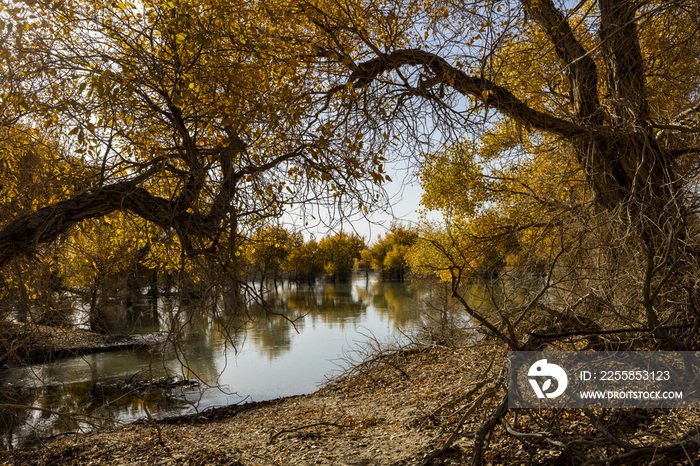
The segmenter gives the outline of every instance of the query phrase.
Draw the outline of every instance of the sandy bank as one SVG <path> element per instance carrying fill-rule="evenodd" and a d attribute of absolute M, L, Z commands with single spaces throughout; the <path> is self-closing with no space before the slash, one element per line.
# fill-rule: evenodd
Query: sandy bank
<path fill-rule="evenodd" d="M 238 464 L 331 464 L 335 465 L 416 464 L 443 444 L 457 419 L 445 403 L 468 391 L 495 353 L 502 354 L 487 346 L 474 350 L 435 347 L 415 352 L 397 354 L 370 365 L 365 371 L 336 381 L 313 394 L 208 411 L 202 416 L 163 420 L 158 424 L 162 440 L 160 444 L 157 429 L 151 424 L 131 425 L 107 431 L 63 437 L 22 451 L 5 452 L 0 455 L 0 462 L 7 464 Z M 457 461 L 468 445 L 457 445 L 450 454 Z M 484 415 L 478 414 L 469 423 L 477 423 Z"/>

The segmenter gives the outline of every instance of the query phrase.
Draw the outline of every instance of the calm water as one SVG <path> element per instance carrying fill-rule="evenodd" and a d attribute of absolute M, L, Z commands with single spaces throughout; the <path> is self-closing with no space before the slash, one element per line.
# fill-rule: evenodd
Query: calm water
<path fill-rule="evenodd" d="M 294 320 L 294 324 L 280 315 L 250 308 L 244 320 L 239 313 L 227 313 L 224 305 L 212 306 L 211 312 L 191 311 L 182 306 L 181 311 L 165 300 L 142 305 L 137 316 L 129 316 L 123 304 L 115 304 L 111 314 L 113 328 L 138 332 L 165 331 L 179 327 L 184 328 L 177 346 L 169 345 L 161 353 L 144 350 L 98 354 L 66 359 L 53 363 L 1 371 L 0 405 L 30 405 L 37 409 L 0 409 L 0 427 L 5 448 L 18 445 L 28 438 L 83 430 L 120 422 L 128 422 L 145 417 L 144 406 L 155 417 L 188 413 L 243 401 L 257 401 L 313 392 L 330 376 L 339 371 L 344 358 L 371 339 L 386 341 L 402 338 L 402 332 L 411 332 L 419 322 L 427 301 L 435 298 L 430 287 L 409 283 L 390 283 L 363 279 L 339 285 L 325 284 L 308 287 L 286 286 L 268 296 L 272 310 Z M 157 393 L 125 396 L 121 393 L 95 393 L 99 385 L 175 374 L 202 381 L 202 387 L 180 387 L 167 397 Z M 82 413 L 82 417 L 66 417 L 63 413 Z"/>

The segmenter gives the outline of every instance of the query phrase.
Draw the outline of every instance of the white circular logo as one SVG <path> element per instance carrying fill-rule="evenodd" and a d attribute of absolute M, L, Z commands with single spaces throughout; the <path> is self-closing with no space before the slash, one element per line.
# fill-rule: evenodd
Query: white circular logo
<path fill-rule="evenodd" d="M 528 371 L 529 381 L 534 391 L 538 398 L 554 398 L 560 396 L 565 390 L 568 384 L 568 378 L 566 372 L 559 366 L 555 364 L 551 364 L 547 363 L 547 359 L 542 359 L 535 362 Z M 556 389 L 551 392 L 547 392 L 552 388 L 552 379 L 556 380 Z"/>

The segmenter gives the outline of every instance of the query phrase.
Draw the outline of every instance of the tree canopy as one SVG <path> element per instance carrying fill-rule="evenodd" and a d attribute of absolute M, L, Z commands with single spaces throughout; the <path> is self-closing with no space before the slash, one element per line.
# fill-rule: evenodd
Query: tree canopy
<path fill-rule="evenodd" d="M 309 42 L 290 40 L 291 33 L 303 33 L 304 26 L 294 22 L 286 9 L 262 2 L 232 5 L 227 2 L 177 2 L 160 3 L 30 2 L 3 7 L 3 32 L 2 125 L 5 131 L 20 131 L 36 146 L 59 146 L 72 163 L 88 173 L 80 186 L 43 200 L 32 213 L 17 218 L 5 217 L 0 238 L 0 264 L 43 243 L 50 242 L 77 223 L 119 210 L 144 219 L 176 237 L 187 256 L 222 253 L 233 247 L 241 225 L 278 215 L 284 207 L 308 202 L 337 204 L 342 198 L 344 212 L 366 208 L 367 201 L 380 199 L 380 191 L 366 186 L 383 181 L 382 154 L 362 144 L 361 138 L 328 113 L 326 98 L 317 93 L 322 78 L 305 64 L 313 49 Z M 17 165 L 17 153 L 3 163 L 8 167 Z"/>
<path fill-rule="evenodd" d="M 309 17 L 324 39 L 319 54 L 339 67 L 329 92 L 353 96 L 340 110 L 367 128 L 379 128 L 389 136 L 398 135 L 420 155 L 426 207 L 443 210 L 447 224 L 425 228 L 416 264 L 431 268 L 452 285 L 452 295 L 480 332 L 505 344 L 510 350 L 573 349 L 633 349 L 696 350 L 700 320 L 698 306 L 697 186 L 699 141 L 698 48 L 700 10 L 696 2 L 603 0 L 575 2 L 522 0 L 475 2 L 316 2 Z M 532 447 L 539 439 L 559 444 L 563 455 L 581 462 L 612 461 L 618 458 L 613 450 L 595 451 L 594 441 L 579 448 L 567 435 L 519 433 L 512 429 L 508 432 Z M 472 456 L 474 465 L 481 461 L 489 432 L 507 417 L 506 395 L 475 436 Z M 490 291 L 489 306 L 476 307 L 469 302 L 468 283 L 476 274 Z M 604 444 L 615 425 L 591 416 L 592 429 Z M 627 443 L 623 458 L 650 459 L 645 449 Z M 517 278 L 536 284 L 536 291 L 524 294 L 514 283 Z M 665 444 L 668 459 L 684 441 L 682 436 Z M 498 387 L 500 378 L 495 372 L 488 381 Z M 539 423 L 543 432 L 552 426 Z"/>
<path fill-rule="evenodd" d="M 602 1 L 569 5 L 547 0 L 535 2 L 449 2 L 377 4 L 363 4 L 363 20 L 355 10 L 332 4 L 315 7 L 312 21 L 327 40 L 321 54 L 347 69 L 331 92 L 354 92 L 358 96 L 345 106 L 347 115 L 364 121 L 367 126 L 381 124 L 430 151 L 423 160 L 428 206 L 444 209 L 453 224 L 468 223 L 471 246 L 498 237 L 503 244 L 501 255 L 533 245 L 552 267 L 586 242 L 588 260 L 600 265 L 604 253 L 608 265 L 597 271 L 625 268 L 613 251 L 625 247 L 640 262 L 632 267 L 649 272 L 639 276 L 635 286 L 640 294 L 626 301 L 665 349 L 688 349 L 697 331 L 679 338 L 668 332 L 662 322 L 687 323 L 691 316 L 663 304 L 662 289 L 674 282 L 672 295 L 695 285 L 688 268 L 697 266 L 693 234 L 698 141 L 697 5 L 675 2 Z M 470 254 L 458 246 L 459 261 L 453 261 L 444 269 L 458 279 Z M 597 295 L 608 295 L 602 283 L 622 277 L 601 277 L 593 289 Z M 522 348 L 524 335 L 516 333 L 507 338 L 514 348 Z M 590 274 L 577 282 L 590 284 Z"/>

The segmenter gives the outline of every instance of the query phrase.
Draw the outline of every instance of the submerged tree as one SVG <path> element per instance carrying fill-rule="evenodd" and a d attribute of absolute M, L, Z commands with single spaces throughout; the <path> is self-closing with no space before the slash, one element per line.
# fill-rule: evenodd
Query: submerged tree
<path fill-rule="evenodd" d="M 298 283 L 303 282 L 310 284 L 323 273 L 323 261 L 319 251 L 319 243 L 312 238 L 308 241 L 304 241 L 294 244 L 289 254 L 285 268 L 289 279 Z"/>
<path fill-rule="evenodd" d="M 276 289 L 279 280 L 283 278 L 281 274 L 293 247 L 303 244 L 303 237 L 298 233 L 292 233 L 277 225 L 268 225 L 260 227 L 244 247 L 253 278 L 260 281 L 260 289 L 262 293 L 266 281 L 273 281 Z"/>
<path fill-rule="evenodd" d="M 372 263 L 375 269 L 379 270 L 383 276 L 400 280 L 404 280 L 406 272 L 409 266 L 408 259 L 409 251 L 416 241 L 418 236 L 417 232 L 409 228 L 397 224 L 392 226 L 383 238 L 378 239 L 375 245 L 370 249 Z"/>
<path fill-rule="evenodd" d="M 321 258 L 326 275 L 334 282 L 343 282 L 348 280 L 353 270 L 355 260 L 360 258 L 360 253 L 364 246 L 364 239 L 354 235 L 340 232 L 333 235 L 328 235 L 321 240 L 318 245 L 318 252 Z"/>

